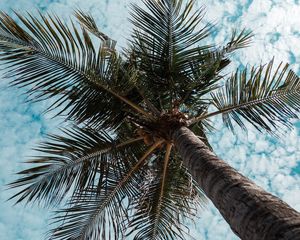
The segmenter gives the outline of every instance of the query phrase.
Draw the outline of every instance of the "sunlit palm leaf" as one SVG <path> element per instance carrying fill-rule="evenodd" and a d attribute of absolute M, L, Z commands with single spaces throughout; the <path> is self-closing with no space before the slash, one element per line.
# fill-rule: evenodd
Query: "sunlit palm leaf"
<path fill-rule="evenodd" d="M 11 198 L 18 198 L 17 202 L 25 200 L 29 202 L 38 200 L 40 202 L 44 201 L 46 206 L 60 203 L 61 201 L 69 191 L 80 191 L 93 186 L 98 186 L 101 190 L 106 175 L 107 168 L 113 168 L 115 162 L 127 159 L 129 154 L 133 158 L 145 149 L 141 145 L 141 138 L 125 139 L 112 139 L 106 132 L 96 132 L 91 129 L 80 129 L 75 127 L 71 130 L 63 130 L 64 136 L 52 135 L 48 136 L 50 141 L 41 144 L 38 150 L 42 155 L 28 162 L 39 166 L 22 171 L 19 174 L 23 176 L 16 181 L 10 184 L 10 187 L 24 187 L 24 189 Z"/>
<path fill-rule="evenodd" d="M 76 10 L 78 11 L 75 11 L 75 15 L 78 20 L 83 27 L 88 31 L 92 33 L 104 42 L 104 45 L 108 47 L 110 50 L 114 51 L 114 49 L 116 42 L 110 38 L 105 34 L 99 30 L 95 20 L 94 19 L 91 15 L 87 14 L 80 10 Z"/>
<path fill-rule="evenodd" d="M 218 114 L 222 114 L 224 123 L 233 131 L 232 119 L 241 127 L 245 129 L 243 118 L 250 122 L 253 126 L 259 130 L 265 130 L 270 133 L 274 133 L 274 130 L 278 130 L 281 125 L 288 128 L 292 127 L 291 119 L 297 118 L 297 113 L 300 108 L 300 82 L 299 78 L 293 71 L 288 69 L 288 65 L 283 66 L 280 64 L 277 69 L 273 70 L 273 60 L 267 65 L 256 68 L 251 68 L 250 74 L 246 68 L 244 71 L 238 70 L 227 82 L 224 88 L 212 95 L 213 99 L 213 104 L 218 108 L 217 112 L 203 116 L 203 118 Z"/>
<path fill-rule="evenodd" d="M 252 40 L 253 35 L 252 31 L 251 31 L 244 29 L 239 33 L 238 34 L 237 30 L 233 30 L 231 37 L 229 41 L 226 45 L 227 46 L 223 47 L 221 53 L 224 55 L 234 52 L 234 51 L 239 49 L 248 47 L 251 43 L 251 38 Z"/>

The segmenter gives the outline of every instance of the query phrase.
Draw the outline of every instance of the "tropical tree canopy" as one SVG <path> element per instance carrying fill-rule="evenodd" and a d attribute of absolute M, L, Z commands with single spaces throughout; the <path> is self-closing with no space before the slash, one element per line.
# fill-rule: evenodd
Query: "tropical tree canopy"
<path fill-rule="evenodd" d="M 273 60 L 266 64 L 256 67 L 239 68 L 229 76 L 224 74 L 224 69 L 230 64 L 233 52 L 249 45 L 252 35 L 251 30 L 233 31 L 229 41 L 223 47 L 205 43 L 213 25 L 203 22 L 204 10 L 193 8 L 195 0 L 143 0 L 144 7 L 135 4 L 131 5 L 131 21 L 133 28 L 126 48 L 117 52 L 116 42 L 101 32 L 92 16 L 79 10 L 75 12 L 76 22 L 67 25 L 54 15 L 22 15 L 16 12 L 17 21 L 2 11 L 0 15 L 0 57 L 7 70 L 5 77 L 11 79 L 11 85 L 23 88 L 27 91 L 30 100 L 39 101 L 54 98 L 48 110 L 55 110 L 56 115 L 65 117 L 70 127 L 63 128 L 60 135 L 49 134 L 48 139 L 37 147 L 37 157 L 30 159 L 31 167 L 19 173 L 20 177 L 9 185 L 13 188 L 18 188 L 19 192 L 11 197 L 18 202 L 37 202 L 48 207 L 66 205 L 63 209 L 56 211 L 55 227 L 49 234 L 49 239 L 120 239 L 131 236 L 135 239 L 184 239 L 188 231 L 186 220 L 195 217 L 206 202 L 203 192 L 183 165 L 182 160 L 174 147 L 171 135 L 174 129 L 184 125 L 194 132 L 206 145 L 210 146 L 206 135 L 215 129 L 209 117 L 221 115 L 225 126 L 234 131 L 238 126 L 246 131 L 246 121 L 259 130 L 276 136 L 282 127 L 292 128 L 291 120 L 297 117 L 300 105 L 300 80 L 288 65 L 273 66 Z"/>

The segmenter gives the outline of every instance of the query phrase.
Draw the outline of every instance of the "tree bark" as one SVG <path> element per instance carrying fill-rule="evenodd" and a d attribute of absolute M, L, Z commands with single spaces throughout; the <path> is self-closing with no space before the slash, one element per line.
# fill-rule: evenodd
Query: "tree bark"
<path fill-rule="evenodd" d="M 250 180 L 239 173 L 218 157 L 197 137 L 187 127 L 182 127 L 173 132 L 172 136 L 176 149 L 181 156 L 184 164 L 189 170 L 193 177 L 220 212 L 231 228 L 242 240 L 300 240 L 300 214 L 283 201 L 267 192 Z"/>

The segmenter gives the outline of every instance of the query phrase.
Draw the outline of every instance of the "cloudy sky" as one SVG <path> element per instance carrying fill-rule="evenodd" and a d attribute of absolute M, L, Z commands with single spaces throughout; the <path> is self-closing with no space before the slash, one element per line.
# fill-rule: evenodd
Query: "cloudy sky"
<path fill-rule="evenodd" d="M 5 185 L 15 178 L 14 173 L 24 168 L 24 164 L 19 163 L 32 154 L 31 147 L 40 140 L 46 132 L 50 132 L 59 124 L 58 120 L 51 119 L 51 115 L 41 115 L 46 103 L 32 104 L 24 104 L 24 97 L 19 90 L 7 88 L 7 83 L 0 80 L 0 209 L 0 239 L 7 240 L 41 240 L 49 228 L 47 219 L 49 215 L 48 211 L 35 206 L 13 206 L 13 202 L 5 200 L 14 192 L 5 190 Z M 299 63 L 300 55 L 300 4 L 298 0 L 197 0 L 197 6 L 206 6 L 206 19 L 218 25 L 211 39 L 217 43 L 223 43 L 229 36 L 232 29 L 250 28 L 256 34 L 251 48 L 245 49 L 235 56 L 237 66 L 241 64 L 258 64 L 268 62 L 275 55 L 275 61 L 289 62 L 294 70 L 300 75 Z M 220 121 L 215 120 L 218 131 L 209 137 L 216 153 L 245 175 L 252 179 L 259 185 L 281 198 L 300 212 L 300 123 L 295 121 L 296 128 L 279 141 L 264 135 L 260 135 L 255 131 L 249 131 L 248 136 L 241 132 L 237 132 L 237 136 L 233 136 L 229 131 L 221 126 Z M 0 0 L 0 10 L 11 13 L 11 8 L 24 12 L 39 9 L 43 11 L 53 12 L 67 20 L 74 8 L 80 8 L 91 13 L 97 20 L 103 31 L 118 41 L 119 46 L 126 46 L 126 38 L 129 32 L 130 26 L 127 20 L 128 16 L 128 7 L 130 2 L 140 2 L 136 0 L 14 0 Z M 210 205 L 203 213 L 195 228 L 191 228 L 192 233 L 198 240 L 232 240 L 237 239 L 214 207 Z"/>

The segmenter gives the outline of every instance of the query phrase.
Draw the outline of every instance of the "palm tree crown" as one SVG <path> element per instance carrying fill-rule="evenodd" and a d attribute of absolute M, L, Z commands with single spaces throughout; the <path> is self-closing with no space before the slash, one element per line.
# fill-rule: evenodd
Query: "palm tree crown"
<path fill-rule="evenodd" d="M 31 15 L 25 16 L 16 13 L 21 25 L 2 11 L 0 15 L 0 43 L 1 59 L 7 66 L 7 77 L 12 79 L 12 85 L 25 88 L 31 100 L 38 101 L 53 97 L 55 101 L 48 110 L 59 109 L 57 115 L 62 115 L 73 125 L 62 130 L 62 135 L 52 135 L 36 149 L 41 153 L 30 161 L 34 166 L 19 173 L 21 177 L 9 186 L 22 189 L 13 197 L 20 201 L 43 203 L 47 206 L 58 205 L 67 198 L 67 207 L 58 211 L 55 221 L 58 226 L 50 232 L 50 239 L 119 239 L 129 236 L 139 239 L 183 239 L 187 232 L 183 226 L 186 218 L 192 218 L 205 202 L 204 194 L 189 172 L 182 164 L 182 160 L 173 145 L 172 130 L 184 125 L 192 130 L 206 145 L 210 147 L 206 134 L 214 129 L 208 118 L 220 114 L 226 126 L 233 130 L 238 125 L 246 131 L 245 120 L 259 130 L 276 135 L 282 126 L 291 127 L 290 119 L 295 118 L 300 105 L 300 80 L 286 65 L 280 65 L 274 69 L 272 61 L 266 65 L 238 70 L 229 77 L 223 75 L 223 71 L 230 63 L 231 54 L 238 49 L 247 47 L 252 36 L 250 31 L 233 32 L 229 42 L 223 46 L 203 44 L 205 38 L 209 36 L 211 24 L 203 24 L 203 9 L 193 11 L 194 0 L 143 0 L 145 8 L 132 4 L 131 19 L 133 28 L 128 47 L 119 54 L 115 47 L 117 43 L 100 31 L 92 16 L 77 10 L 75 15 L 80 24 L 80 30 L 74 22 L 70 28 L 56 16 L 40 14 L 39 18 Z M 91 33 L 98 38 L 100 45 L 91 40 Z"/>

